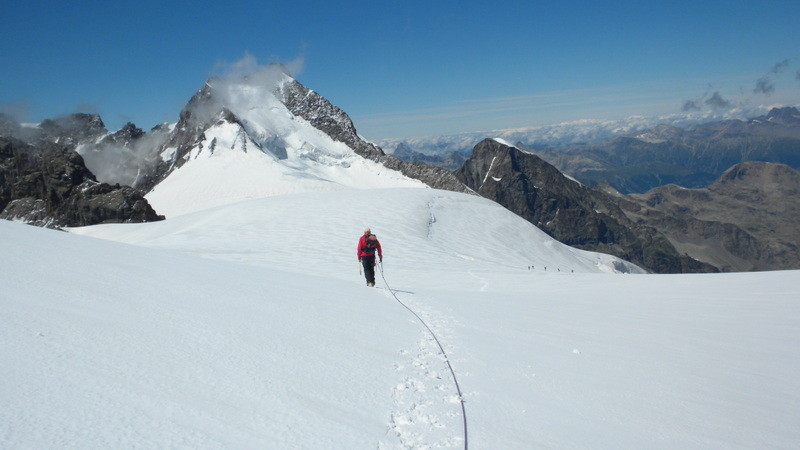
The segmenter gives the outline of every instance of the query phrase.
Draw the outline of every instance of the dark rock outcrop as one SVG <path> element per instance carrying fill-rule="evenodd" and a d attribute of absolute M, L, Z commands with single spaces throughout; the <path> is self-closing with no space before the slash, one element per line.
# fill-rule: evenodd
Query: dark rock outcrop
<path fill-rule="evenodd" d="M 35 147 L 13 138 L 0 138 L 0 218 L 23 221 L 31 224 L 54 228 L 80 226 L 111 222 L 140 222 L 160 220 L 164 217 L 157 215 L 144 198 L 129 187 L 114 186 L 97 182 L 93 174 L 85 167 L 82 157 L 72 149 L 54 143 L 42 142 L 40 146 Z"/>
<path fill-rule="evenodd" d="M 672 244 L 654 228 L 638 224 L 628 219 L 610 196 L 600 191 L 586 187 L 566 177 L 554 167 L 535 155 L 524 152 L 491 139 L 486 139 L 475 146 L 471 158 L 454 174 L 466 185 L 481 195 L 495 201 L 529 221 L 559 241 L 577 248 L 611 254 L 658 273 L 703 272 L 716 271 L 713 267 L 678 253 Z"/>

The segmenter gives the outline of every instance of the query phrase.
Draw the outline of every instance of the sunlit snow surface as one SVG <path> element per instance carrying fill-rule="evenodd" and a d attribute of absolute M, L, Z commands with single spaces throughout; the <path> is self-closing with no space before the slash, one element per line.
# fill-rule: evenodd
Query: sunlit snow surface
<path fill-rule="evenodd" d="M 586 272 L 642 271 L 637 267 L 612 256 L 578 250 L 559 243 L 528 222 L 495 203 L 477 196 L 431 189 L 387 189 L 314 192 L 252 200 L 173 218 L 163 222 L 127 225 L 113 224 L 74 229 L 75 233 L 130 243 L 175 250 L 206 257 L 304 272 L 310 270 L 337 278 L 352 279 L 351 266 L 356 269 L 356 241 L 364 227 L 371 227 L 387 249 L 387 267 L 391 267 L 401 282 L 429 283 L 435 287 L 445 286 L 444 280 L 452 277 L 452 286 L 464 286 L 463 274 L 505 267 L 526 271 L 529 265 L 538 270 Z M 480 276 L 470 276 L 471 285 L 480 286 Z M 428 274 L 420 280 L 420 270 Z"/>
<path fill-rule="evenodd" d="M 384 290 L 365 287 L 355 259 L 355 243 L 363 228 L 369 225 L 384 245 L 386 278 L 400 298 L 423 317 L 444 344 L 465 395 L 472 448 L 788 448 L 800 441 L 800 271 L 712 275 L 642 275 L 602 273 L 615 267 L 613 258 L 566 248 L 499 206 L 478 197 L 426 189 L 382 189 L 306 193 L 251 200 L 148 224 L 96 226 L 72 231 L 139 245 L 133 246 L 0 221 L 0 247 L 5 284 L 0 297 L 0 448 L 102 447 L 305 448 L 457 448 L 463 445 L 460 409 L 447 369 L 423 327 Z"/>

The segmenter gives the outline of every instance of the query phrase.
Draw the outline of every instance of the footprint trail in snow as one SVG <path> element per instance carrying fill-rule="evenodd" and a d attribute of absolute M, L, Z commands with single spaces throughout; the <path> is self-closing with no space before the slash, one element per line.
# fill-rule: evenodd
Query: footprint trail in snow
<path fill-rule="evenodd" d="M 380 448 L 396 448 L 398 441 L 402 448 L 457 448 L 463 446 L 462 418 L 458 395 L 444 358 L 434 338 L 421 324 L 420 334 L 414 348 L 400 350 L 395 368 L 399 375 L 398 382 L 392 389 L 394 408 L 389 417 L 389 433 L 393 439 L 381 443 Z M 410 302 L 409 295 L 404 295 L 402 300 L 412 308 L 442 340 L 447 336 L 448 325 L 440 314 L 435 314 L 421 306 Z M 410 316 L 409 320 L 419 323 L 415 317 Z"/>

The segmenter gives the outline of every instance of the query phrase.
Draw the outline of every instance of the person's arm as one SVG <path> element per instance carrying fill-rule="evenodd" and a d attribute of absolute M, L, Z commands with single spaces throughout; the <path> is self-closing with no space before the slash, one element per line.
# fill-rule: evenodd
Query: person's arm
<path fill-rule="evenodd" d="M 376 247 L 379 258 L 382 262 L 382 250 L 381 245 L 379 241 L 376 241 Z"/>
<path fill-rule="evenodd" d="M 357 259 L 360 260 L 361 258 L 361 249 L 363 248 L 364 244 L 364 236 L 363 236 L 359 238 L 357 246 Z"/>

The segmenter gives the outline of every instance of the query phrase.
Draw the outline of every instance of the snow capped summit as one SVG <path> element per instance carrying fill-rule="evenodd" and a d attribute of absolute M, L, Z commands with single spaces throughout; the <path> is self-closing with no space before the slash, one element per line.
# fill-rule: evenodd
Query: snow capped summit
<path fill-rule="evenodd" d="M 353 188 L 402 187 L 425 187 L 423 183 L 405 176 L 363 156 L 383 155 L 378 147 L 364 148 L 354 142 L 355 130 L 346 114 L 290 77 L 281 65 L 269 65 L 249 73 L 209 79 L 193 97 L 181 113 L 181 119 L 168 138 L 158 149 L 161 161 L 155 176 L 140 182 L 149 193 L 147 197 L 157 210 L 169 217 L 247 199 L 299 192 Z M 329 127 L 339 132 L 331 136 L 299 114 L 317 120 L 324 120 Z M 294 105 L 294 113 L 287 104 Z"/>
<path fill-rule="evenodd" d="M 783 107 L 779 108 L 772 108 L 766 116 L 767 121 L 785 125 L 800 124 L 800 111 L 795 107 Z"/>

